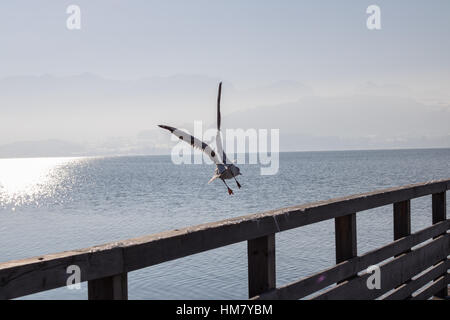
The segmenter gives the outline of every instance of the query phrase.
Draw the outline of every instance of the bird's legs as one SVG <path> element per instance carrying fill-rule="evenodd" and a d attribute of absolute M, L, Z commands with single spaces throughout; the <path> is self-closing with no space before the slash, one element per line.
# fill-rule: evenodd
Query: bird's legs
<path fill-rule="evenodd" d="M 235 180 L 238 187 L 240 190 L 241 186 L 240 183 L 239 183 L 235 177 L 236 176 L 233 176 L 234 180 Z"/>
<path fill-rule="evenodd" d="M 228 190 L 229 195 L 232 195 L 233 193 L 232 189 L 230 188 L 229 187 L 225 181 L 224 179 L 221 179 L 224 183 L 226 186 Z"/>

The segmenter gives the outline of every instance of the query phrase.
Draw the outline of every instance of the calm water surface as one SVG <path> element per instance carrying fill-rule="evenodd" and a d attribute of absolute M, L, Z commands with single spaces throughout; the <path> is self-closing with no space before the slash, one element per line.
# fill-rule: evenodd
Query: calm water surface
<path fill-rule="evenodd" d="M 244 188 L 235 191 L 235 196 L 228 196 L 224 185 L 219 181 L 207 185 L 214 167 L 206 165 L 174 165 L 168 156 L 86 158 L 0 159 L 0 262 L 95 245 L 277 208 L 295 205 L 389 187 L 450 177 L 450 149 L 423 150 L 315 152 L 281 153 L 279 174 L 272 176 L 261 176 L 257 165 L 240 165 L 243 175 L 240 180 Z M 241 243 L 129 273 L 129 299 L 232 299 L 246 298 L 247 288 L 246 243 Z M 281 285 L 316 272 L 334 264 L 334 221 L 328 221 L 277 234 L 277 286 Z M 364 253 L 392 240 L 392 207 L 387 206 L 358 214 L 358 253 Z M 431 224 L 431 196 L 412 200 L 412 229 L 417 231 Z M 25 297 L 36 299 L 87 299 L 87 285 L 83 284 L 81 290 L 57 289 Z"/>

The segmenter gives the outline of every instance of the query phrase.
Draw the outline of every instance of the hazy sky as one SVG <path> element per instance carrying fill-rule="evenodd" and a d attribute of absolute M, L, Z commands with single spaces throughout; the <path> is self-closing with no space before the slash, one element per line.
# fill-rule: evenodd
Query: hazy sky
<path fill-rule="evenodd" d="M 48 73 L 62 75 L 84 72 L 90 72 L 113 78 L 135 78 L 154 75 L 170 75 L 179 73 L 213 75 L 244 85 L 281 79 L 295 79 L 322 84 L 337 81 L 347 82 L 370 79 L 385 82 L 411 81 L 415 83 L 437 83 L 449 79 L 448 72 L 450 64 L 450 2 L 446 0 L 423 1 L 365 1 L 359 0 L 337 1 L 300 1 L 296 0 L 270 1 L 243 0 L 217 1 L 212 0 L 146 1 L 81 0 L 61 1 L 50 0 L 20 1 L 2 1 L 0 5 L 0 18 L 1 60 L 0 77 Z M 69 4 L 79 4 L 82 15 L 82 30 L 69 32 L 66 27 L 66 9 Z M 366 27 L 366 8 L 373 3 L 381 7 L 382 31 L 369 31 Z"/>
<path fill-rule="evenodd" d="M 167 77 L 175 75 L 200 75 L 211 79 L 211 90 L 205 93 L 206 98 L 213 98 L 217 80 L 224 80 L 244 97 L 251 98 L 247 91 L 263 92 L 266 86 L 301 83 L 317 96 L 336 96 L 358 94 L 370 87 L 388 94 L 401 95 L 446 106 L 450 104 L 450 0 L 420 1 L 368 1 L 360 0 L 334 1 L 301 1 L 297 0 L 269 1 L 243 0 L 218 1 L 212 0 L 117 1 L 85 0 L 58 1 L 54 0 L 24 1 L 1 1 L 0 6 L 0 84 L 8 88 L 12 80 L 16 89 L 28 88 L 30 84 L 26 77 L 48 75 L 65 79 L 78 74 L 89 73 L 110 80 L 138 80 L 142 78 Z M 61 128 L 41 120 L 46 130 L 37 127 L 26 134 L 3 128 L 2 135 L 9 135 L 9 139 L 3 138 L 0 143 L 56 137 L 55 132 Z M 4 121 L 32 128 L 34 124 L 13 114 L 12 107 L 29 103 L 26 99 L 16 101 L 10 96 L 5 102 L 0 96 L 0 110 Z M 70 31 L 66 28 L 67 8 L 71 3 L 81 7 L 81 30 Z M 366 8 L 373 3 L 381 7 L 381 30 L 368 30 Z M 44 96 L 37 93 L 32 99 L 41 101 L 34 109 L 53 103 L 47 92 Z M 130 118 L 132 129 L 118 135 L 146 130 L 145 125 Z M 95 102 L 99 105 L 108 104 L 110 100 L 106 97 Z M 77 136 L 74 128 L 70 134 L 62 134 L 63 139 Z M 172 105 L 161 107 L 152 104 L 153 112 L 164 107 L 166 112 Z M 102 136 L 99 131 L 85 129 L 94 136 Z M 189 111 L 176 110 L 188 120 Z M 94 118 L 103 111 L 93 109 L 92 113 Z M 85 92 L 77 89 L 77 93 L 81 100 Z M 104 132 L 104 138 L 112 135 L 109 129 Z M 256 100 L 249 108 L 264 103 Z M 170 119 L 153 119 L 152 124 Z M 122 105 L 129 105 L 126 94 Z M 73 111 L 78 107 L 72 103 L 69 111 Z M 280 93 L 280 103 L 286 98 Z M 272 97 L 270 104 L 275 104 L 276 98 Z M 54 117 L 53 124 L 61 121 Z M 48 132 L 41 136 L 36 132 Z"/>

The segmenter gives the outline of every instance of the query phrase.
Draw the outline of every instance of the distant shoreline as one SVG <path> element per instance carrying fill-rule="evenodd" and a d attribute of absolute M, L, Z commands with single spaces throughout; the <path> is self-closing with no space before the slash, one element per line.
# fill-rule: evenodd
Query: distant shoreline
<path fill-rule="evenodd" d="M 15 159 L 28 159 L 51 158 L 106 158 L 129 157 L 166 157 L 171 155 L 170 153 L 152 154 L 131 154 L 117 154 L 77 155 L 47 155 L 13 156 L 0 157 L 0 160 Z M 299 153 L 325 153 L 348 152 L 363 152 L 374 151 L 372 152 L 381 151 L 403 151 L 426 150 L 450 150 L 450 147 L 431 147 L 429 148 L 408 148 L 368 149 L 345 149 L 323 150 L 305 150 L 287 151 L 283 151 L 279 152 L 280 154 Z"/>

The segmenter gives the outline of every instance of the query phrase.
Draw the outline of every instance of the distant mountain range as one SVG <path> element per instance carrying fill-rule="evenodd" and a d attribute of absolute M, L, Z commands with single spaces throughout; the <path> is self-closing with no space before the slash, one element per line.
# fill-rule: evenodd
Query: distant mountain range
<path fill-rule="evenodd" d="M 167 133 L 157 128 L 156 124 L 167 124 L 192 130 L 193 120 L 204 120 L 204 129 L 215 126 L 217 78 L 195 75 L 181 75 L 169 77 L 154 77 L 135 80 L 111 80 L 88 73 L 70 77 L 38 76 L 9 77 L 0 80 L 0 157 L 61 156 L 126 154 L 155 154 L 168 153 L 174 144 Z M 308 86 L 296 81 L 279 81 L 269 85 L 239 90 L 232 84 L 225 81 L 223 96 L 223 128 L 249 128 L 280 129 L 280 151 L 405 148 L 450 147 L 450 105 L 419 102 L 410 97 L 410 90 L 399 85 L 379 85 L 369 82 L 357 88 L 361 93 L 336 96 L 321 96 Z"/>

